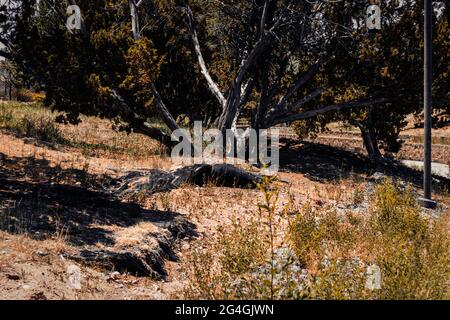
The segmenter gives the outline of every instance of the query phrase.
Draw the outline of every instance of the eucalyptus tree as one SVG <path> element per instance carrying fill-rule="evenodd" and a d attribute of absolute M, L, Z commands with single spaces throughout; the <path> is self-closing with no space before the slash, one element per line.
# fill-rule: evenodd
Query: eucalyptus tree
<path fill-rule="evenodd" d="M 336 21 L 335 17 L 326 13 L 337 11 L 342 15 L 342 9 L 337 4 L 324 1 L 272 1 L 268 0 L 242 3 L 238 1 L 209 2 L 209 7 L 205 14 L 214 25 L 211 29 L 209 36 L 217 39 L 217 46 L 224 46 L 223 52 L 218 56 L 230 65 L 231 73 L 226 75 L 228 79 L 222 89 L 213 79 L 202 55 L 201 45 L 195 29 L 195 20 L 191 9 L 187 4 L 186 11 L 189 28 L 200 67 L 211 91 L 215 95 L 223 111 L 216 122 L 220 130 L 232 129 L 240 116 L 246 112 L 246 105 L 253 104 L 250 115 L 252 126 L 256 128 L 266 128 L 279 124 L 314 117 L 322 113 L 367 105 L 372 105 L 384 101 L 385 97 L 374 97 L 369 93 L 361 99 L 336 103 L 327 100 L 313 108 L 307 108 L 310 102 L 321 99 L 322 95 L 333 87 L 333 83 L 321 83 L 321 73 L 333 71 L 336 52 L 340 50 L 340 42 L 351 35 L 351 30 Z M 197 8 L 206 5 L 205 1 L 196 1 Z M 352 8 L 343 8 L 349 12 Z"/>
<path fill-rule="evenodd" d="M 388 38 L 383 31 L 373 33 L 358 24 L 365 19 L 367 1 L 339 2 L 329 1 L 257 0 L 251 1 L 223 0 L 162 1 L 148 0 L 83 1 L 79 3 L 83 17 L 81 31 L 69 32 L 65 25 L 65 9 L 68 4 L 76 4 L 75 0 L 65 1 L 40 0 L 38 8 L 34 0 L 21 0 L 20 10 L 15 19 L 16 27 L 12 41 L 14 48 L 13 59 L 28 80 L 47 93 L 47 104 L 66 113 L 59 120 L 78 123 L 80 114 L 96 115 L 111 119 L 119 128 L 138 131 L 153 137 L 168 145 L 172 143 L 167 131 L 149 123 L 150 118 L 159 117 L 171 131 L 179 128 L 183 121 L 203 120 L 220 131 L 235 130 L 239 118 L 250 119 L 251 125 L 257 129 L 303 120 L 312 128 L 320 123 L 341 119 L 360 125 L 364 134 L 368 123 L 367 110 L 389 110 L 393 120 L 402 118 L 407 110 L 398 107 L 395 97 L 406 98 L 411 90 L 401 91 L 418 70 L 409 70 L 418 60 L 416 39 L 410 38 L 415 28 L 406 28 L 407 23 L 419 17 L 399 18 L 396 9 L 388 5 Z M 377 139 L 393 132 L 377 126 Z M 406 40 L 399 47 L 395 35 L 399 29 Z M 399 20 L 401 28 L 393 27 Z M 404 100 L 403 107 L 413 98 Z"/>
<path fill-rule="evenodd" d="M 218 102 L 216 107 L 209 102 L 209 109 L 202 112 L 218 116 L 213 121 L 221 131 L 232 128 L 241 114 L 245 112 L 247 102 L 259 96 L 252 123 L 255 128 L 266 128 L 276 124 L 311 117 L 324 112 L 380 102 L 369 98 L 343 103 L 325 105 L 313 110 L 298 112 L 306 103 L 319 96 L 325 89 L 319 88 L 298 100 L 299 90 L 308 86 L 320 69 L 321 64 L 328 59 L 328 51 L 344 33 L 330 22 L 325 21 L 320 17 L 330 4 L 323 2 L 271 1 L 229 2 L 199 1 L 193 4 L 195 10 L 201 8 L 205 19 L 217 22 L 219 33 L 210 33 L 211 27 L 205 24 L 203 35 L 207 37 L 224 37 L 217 41 L 219 45 L 224 44 L 229 55 L 217 54 L 218 60 L 229 64 L 230 74 L 222 74 L 221 81 L 228 84 L 224 89 L 220 89 L 207 67 L 214 55 L 205 61 L 193 13 L 188 3 L 128 0 L 84 2 L 79 4 L 83 15 L 83 28 L 79 34 L 68 32 L 62 22 L 64 15 L 64 6 L 75 2 L 40 1 L 38 15 L 35 2 L 23 0 L 14 39 L 18 49 L 15 61 L 27 75 L 47 92 L 47 102 L 55 108 L 67 112 L 63 120 L 76 122 L 80 113 L 99 115 L 113 119 L 122 127 L 137 130 L 168 142 L 168 137 L 146 123 L 146 119 L 157 113 L 171 131 L 179 128 L 176 119 L 181 107 L 167 107 L 163 100 L 171 98 L 161 95 L 157 88 L 171 87 L 172 83 L 158 83 L 163 65 L 170 65 L 170 61 L 163 62 L 165 53 L 172 51 L 186 51 L 186 43 L 179 39 L 173 41 L 178 47 L 166 49 L 172 35 L 161 41 L 160 33 L 184 29 L 193 43 L 192 47 L 207 85 Z M 198 76 L 185 73 L 176 79 L 182 83 L 186 77 L 198 85 Z M 178 25 L 168 30 L 164 23 L 171 20 L 178 21 Z M 323 31 L 335 34 L 335 39 L 331 36 L 320 36 Z M 173 14 L 182 18 L 177 20 Z M 184 86 L 183 93 L 189 89 Z M 178 37 L 183 38 L 183 31 Z"/>
<path fill-rule="evenodd" d="M 216 42 L 215 46 L 224 48 L 219 55 L 226 65 L 231 63 L 235 76 L 228 76 L 228 83 L 215 83 L 211 74 L 221 76 L 217 67 L 208 69 L 201 53 L 200 42 L 195 32 L 194 17 L 187 8 L 190 28 L 198 61 L 209 87 L 224 110 L 218 123 L 222 130 L 234 125 L 238 117 L 245 115 L 251 118 L 252 127 L 265 128 L 282 123 L 301 120 L 300 127 L 307 132 L 320 130 L 329 122 L 340 120 L 359 127 L 369 157 L 377 158 L 381 156 L 380 147 L 388 151 L 396 151 L 400 148 L 399 132 L 406 124 L 406 116 L 421 111 L 422 61 L 422 42 L 423 1 L 384 1 L 380 3 L 382 14 L 382 30 L 368 30 L 367 25 L 368 1 L 308 1 L 302 2 L 280 1 L 255 1 L 245 4 L 235 1 L 210 1 L 205 20 L 211 24 L 208 36 Z M 436 2 L 434 53 L 434 92 L 436 100 L 448 111 L 449 101 L 448 53 L 450 49 L 449 8 L 443 2 Z M 191 6 L 200 11 L 205 5 L 205 1 L 195 1 Z M 247 75 L 242 78 L 242 69 L 247 70 Z"/>

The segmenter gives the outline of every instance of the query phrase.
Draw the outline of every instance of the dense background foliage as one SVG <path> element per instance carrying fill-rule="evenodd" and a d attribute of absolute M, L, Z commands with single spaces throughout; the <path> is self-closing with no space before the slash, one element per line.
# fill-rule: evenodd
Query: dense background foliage
<path fill-rule="evenodd" d="M 195 120 L 202 120 L 210 126 L 222 125 L 229 129 L 238 120 L 249 122 L 253 127 L 262 128 L 283 123 L 293 123 L 301 135 L 323 130 L 327 124 L 338 120 L 359 127 L 370 156 L 380 157 L 379 147 L 395 153 L 400 147 L 398 136 L 408 114 L 421 114 L 422 101 L 423 1 L 382 1 L 382 30 L 368 30 L 365 24 L 367 1 L 330 2 L 324 1 L 303 2 L 285 0 L 244 2 L 240 1 L 142 1 L 138 9 L 139 37 L 133 36 L 130 15 L 130 0 L 79 1 L 83 18 L 83 32 L 69 32 L 65 26 L 65 7 L 74 1 L 46 1 L 20 0 L 20 7 L 0 7 L 0 24 L 5 32 L 2 40 L 9 48 L 5 54 L 15 63 L 24 83 L 46 93 L 46 104 L 66 114 L 58 120 L 78 123 L 80 114 L 95 115 L 111 119 L 122 129 L 140 131 L 144 123 L 162 114 L 155 106 L 153 83 L 171 115 L 182 126 L 188 126 Z M 436 2 L 434 34 L 434 96 L 438 106 L 448 113 L 450 50 L 449 8 L 441 2 Z M 222 105 L 217 100 L 198 63 L 198 53 L 194 49 L 187 4 L 192 10 L 195 28 L 207 71 L 229 104 Z M 235 108 L 234 123 L 223 121 L 226 107 Z M 249 58 L 264 37 L 266 42 L 251 62 Z M 307 113 L 332 105 L 331 112 Z M 249 62 L 249 68 L 240 74 L 244 62 Z M 232 106 L 234 93 L 239 101 Z M 236 94 L 236 87 L 247 88 Z"/>

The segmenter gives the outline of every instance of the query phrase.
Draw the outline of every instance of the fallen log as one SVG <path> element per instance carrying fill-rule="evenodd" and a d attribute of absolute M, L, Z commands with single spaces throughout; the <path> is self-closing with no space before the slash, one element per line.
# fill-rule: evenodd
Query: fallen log
<path fill-rule="evenodd" d="M 207 164 L 201 164 L 180 168 L 170 172 L 159 170 L 150 170 L 146 172 L 131 172 L 118 180 L 120 186 L 113 191 L 116 195 L 122 196 L 127 194 L 146 190 L 152 193 L 166 192 L 178 188 L 185 183 L 197 185 L 201 187 L 210 184 L 215 186 L 219 186 L 235 188 L 255 188 L 258 182 L 261 180 L 262 176 L 244 170 L 229 164 L 217 164 L 213 165 Z"/>

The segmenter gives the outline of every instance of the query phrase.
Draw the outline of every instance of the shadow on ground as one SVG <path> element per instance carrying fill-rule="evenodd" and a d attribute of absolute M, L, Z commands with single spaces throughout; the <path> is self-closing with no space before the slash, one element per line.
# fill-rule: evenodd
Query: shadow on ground
<path fill-rule="evenodd" d="M 64 237 L 65 241 L 79 249 L 71 258 L 88 263 L 99 264 L 104 267 L 145 276 L 152 275 L 158 278 L 165 278 L 164 259 L 177 260 L 173 248 L 178 238 L 188 239 L 196 236 L 196 226 L 179 213 L 144 209 L 139 204 L 131 202 L 123 202 L 104 190 L 104 186 L 109 186 L 113 182 L 109 177 L 91 175 L 82 170 L 63 170 L 59 167 L 51 167 L 47 160 L 39 160 L 29 157 L 25 158 L 9 157 L 0 153 L 0 230 L 12 233 L 26 233 L 32 238 L 39 240 L 57 236 Z M 136 246 L 116 243 L 115 230 L 124 230 L 142 223 L 149 223 L 155 227 L 150 230 L 144 230 L 133 235 L 139 240 Z"/>
<path fill-rule="evenodd" d="M 308 142 L 299 142 L 298 140 L 284 139 L 280 141 L 284 144 L 280 151 L 280 170 L 284 172 L 290 172 L 301 173 L 313 181 L 328 182 L 347 178 L 354 174 L 362 174 L 370 176 L 377 172 L 381 173 L 386 176 L 406 181 L 418 187 L 422 187 L 423 179 L 423 172 L 409 168 L 395 160 L 391 159 L 381 162 L 376 162 L 372 161 L 367 157 L 355 152 L 351 152 L 326 145 Z M 438 176 L 433 176 L 435 185 L 448 190 L 450 186 L 450 180 L 446 178 Z"/>
<path fill-rule="evenodd" d="M 173 249 L 179 239 L 191 239 L 196 236 L 196 226 L 179 213 L 166 211 L 148 210 L 133 202 L 124 202 L 107 190 L 118 181 L 106 176 L 94 176 L 82 170 L 64 170 L 59 167 L 52 167 L 46 159 L 39 160 L 32 157 L 7 157 L 0 153 L 0 230 L 12 233 L 25 233 L 34 239 L 41 240 L 63 235 L 65 241 L 72 245 L 78 251 L 67 257 L 81 262 L 100 266 L 106 269 L 163 279 L 167 276 L 164 266 L 164 260 L 178 260 Z M 393 160 L 376 163 L 361 155 L 326 145 L 286 140 L 280 152 L 281 171 L 301 173 L 313 181 L 329 182 L 349 177 L 353 174 L 363 174 L 370 176 L 377 172 L 389 177 L 399 178 L 420 187 L 422 183 L 422 173 L 404 166 Z M 440 177 L 435 177 L 434 184 L 449 189 L 450 180 Z M 146 227 L 140 228 L 143 223 Z"/>

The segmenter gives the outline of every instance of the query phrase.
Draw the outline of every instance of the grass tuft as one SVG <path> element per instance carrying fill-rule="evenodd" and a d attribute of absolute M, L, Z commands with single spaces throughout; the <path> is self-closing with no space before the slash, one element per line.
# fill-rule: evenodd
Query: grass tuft
<path fill-rule="evenodd" d="M 412 189 L 402 187 L 398 184 L 388 180 L 377 186 L 369 199 L 369 205 L 365 212 L 344 212 L 326 208 L 314 208 L 307 204 L 290 219 L 287 233 L 288 249 L 281 240 L 273 240 L 281 223 L 275 202 L 278 192 L 277 188 L 271 186 L 272 182 L 267 180 L 260 187 L 266 201 L 259 206 L 258 220 L 252 219 L 248 222 L 234 221 L 229 229 L 222 231 L 219 239 L 210 244 L 205 244 L 191 253 L 190 259 L 189 286 L 187 296 L 193 298 L 220 299 L 448 299 L 449 254 L 448 213 L 436 219 L 424 215 L 417 203 Z M 379 275 L 374 274 L 374 270 L 379 270 Z"/>

